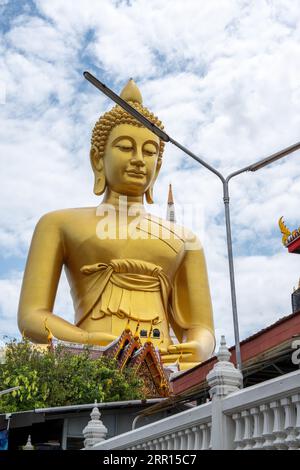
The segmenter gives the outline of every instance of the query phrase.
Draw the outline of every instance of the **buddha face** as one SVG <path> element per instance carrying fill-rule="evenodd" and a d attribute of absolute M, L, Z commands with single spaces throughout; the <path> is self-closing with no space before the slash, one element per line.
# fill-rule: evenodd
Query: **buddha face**
<path fill-rule="evenodd" d="M 111 130 L 105 149 L 103 161 L 103 168 L 107 186 L 111 189 L 121 194 L 132 196 L 138 196 L 143 195 L 153 182 L 158 174 L 160 163 L 158 162 L 159 148 L 160 143 L 159 138 L 152 133 L 148 129 L 127 124 L 120 124 Z"/>

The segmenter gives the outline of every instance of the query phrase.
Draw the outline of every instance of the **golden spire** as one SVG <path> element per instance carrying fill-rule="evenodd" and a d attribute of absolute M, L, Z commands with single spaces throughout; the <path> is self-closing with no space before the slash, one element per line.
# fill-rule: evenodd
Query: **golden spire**
<path fill-rule="evenodd" d="M 167 221 L 174 223 L 176 222 L 175 211 L 174 199 L 173 198 L 172 186 L 170 183 L 169 186 L 168 198 L 167 213 Z"/>
<path fill-rule="evenodd" d="M 132 78 L 130 78 L 130 79 L 122 90 L 120 94 L 121 98 L 128 102 L 129 101 L 136 102 L 142 105 L 143 99 L 142 101 L 142 96 L 140 91 L 136 84 Z"/>
<path fill-rule="evenodd" d="M 285 247 L 288 238 L 291 234 L 290 230 L 287 228 L 284 222 L 283 217 L 281 217 L 278 222 L 279 226 L 280 229 L 283 236 L 282 238 L 282 242 Z"/>
<path fill-rule="evenodd" d="M 172 189 L 172 184 L 169 184 L 168 202 L 168 204 L 174 204 L 173 194 Z"/>

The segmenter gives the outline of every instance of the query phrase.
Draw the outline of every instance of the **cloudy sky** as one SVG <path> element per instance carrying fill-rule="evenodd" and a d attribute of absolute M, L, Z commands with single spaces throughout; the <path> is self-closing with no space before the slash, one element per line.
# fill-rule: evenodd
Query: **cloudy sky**
<path fill-rule="evenodd" d="M 134 78 L 142 91 L 144 103 L 162 119 L 169 134 L 220 170 L 225 175 L 300 140 L 300 2 L 293 0 L 133 0 L 0 0 L 0 173 L 1 177 L 0 220 L 0 335 L 18 336 L 16 315 L 22 275 L 34 226 L 42 214 L 59 208 L 95 206 L 100 202 L 92 193 L 93 179 L 88 158 L 91 129 L 98 116 L 111 107 L 111 103 L 83 79 L 82 72 L 88 69 L 118 93 L 130 77 Z M 241 337 L 245 338 L 291 312 L 290 295 L 300 276 L 299 257 L 288 254 L 282 245 L 277 221 L 284 214 L 287 225 L 294 229 L 300 225 L 299 201 L 300 195 L 300 151 L 258 172 L 239 176 L 231 185 L 231 207 L 238 307 Z M 169 182 L 173 184 L 178 222 L 186 222 L 189 212 L 198 215 L 187 223 L 198 232 L 206 252 L 217 336 L 225 334 L 229 343 L 234 344 L 221 184 L 214 176 L 170 144 L 166 148 L 163 167 L 155 189 L 156 205 L 154 211 L 164 216 Z M 73 311 L 66 279 L 62 277 L 54 312 L 73 322 Z"/>

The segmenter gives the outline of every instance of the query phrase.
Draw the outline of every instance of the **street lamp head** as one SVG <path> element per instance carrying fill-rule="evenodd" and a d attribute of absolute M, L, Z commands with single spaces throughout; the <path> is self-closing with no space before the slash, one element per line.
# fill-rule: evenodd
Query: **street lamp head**
<path fill-rule="evenodd" d="M 275 161 L 280 159 L 286 156 L 291 153 L 296 151 L 300 149 L 300 142 L 297 143 L 282 150 L 273 154 L 266 158 L 261 160 L 254 164 L 250 165 L 246 170 L 254 172 L 274 162 Z"/>

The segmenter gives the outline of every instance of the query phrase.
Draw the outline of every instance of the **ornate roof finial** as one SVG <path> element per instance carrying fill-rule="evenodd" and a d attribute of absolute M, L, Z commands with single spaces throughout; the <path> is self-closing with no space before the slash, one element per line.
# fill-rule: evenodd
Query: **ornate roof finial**
<path fill-rule="evenodd" d="M 138 319 L 138 321 L 135 332 L 134 333 L 134 339 L 138 339 L 139 338 L 139 334 L 138 334 L 140 326 L 140 322 Z"/>
<path fill-rule="evenodd" d="M 282 242 L 285 247 L 288 239 L 288 238 L 291 234 L 290 230 L 287 228 L 284 222 L 283 217 L 280 217 L 279 222 L 278 220 L 279 227 L 283 236 L 282 237 Z"/>
<path fill-rule="evenodd" d="M 142 96 L 140 91 L 136 84 L 132 78 L 130 78 L 130 79 L 122 90 L 120 94 L 121 98 L 128 102 L 128 101 L 137 102 L 142 105 L 143 99 L 142 101 Z"/>
<path fill-rule="evenodd" d="M 229 361 L 231 354 L 228 349 L 226 343 L 225 336 L 221 336 L 220 346 L 219 350 L 217 354 L 218 361 L 210 371 L 206 377 L 208 383 L 210 388 L 209 393 L 211 398 L 217 397 L 218 398 L 224 397 L 231 393 L 236 391 L 242 387 L 242 374 L 240 370 L 235 368 L 233 363 Z"/>
<path fill-rule="evenodd" d="M 54 337 L 50 329 L 47 324 L 47 317 L 44 322 L 45 329 L 48 334 L 47 335 L 48 349 L 53 352 L 53 339 Z"/>
<path fill-rule="evenodd" d="M 29 433 L 26 445 L 23 446 L 23 450 L 34 450 L 34 447 L 31 442 L 31 436 Z"/>
<path fill-rule="evenodd" d="M 130 318 L 128 317 L 126 325 L 124 329 L 127 333 L 131 331 L 129 324 L 130 326 Z"/>
<path fill-rule="evenodd" d="M 224 335 L 222 335 L 221 338 L 219 350 L 217 354 L 218 361 L 229 361 L 231 354 L 228 349 L 226 344 L 226 340 Z"/>

